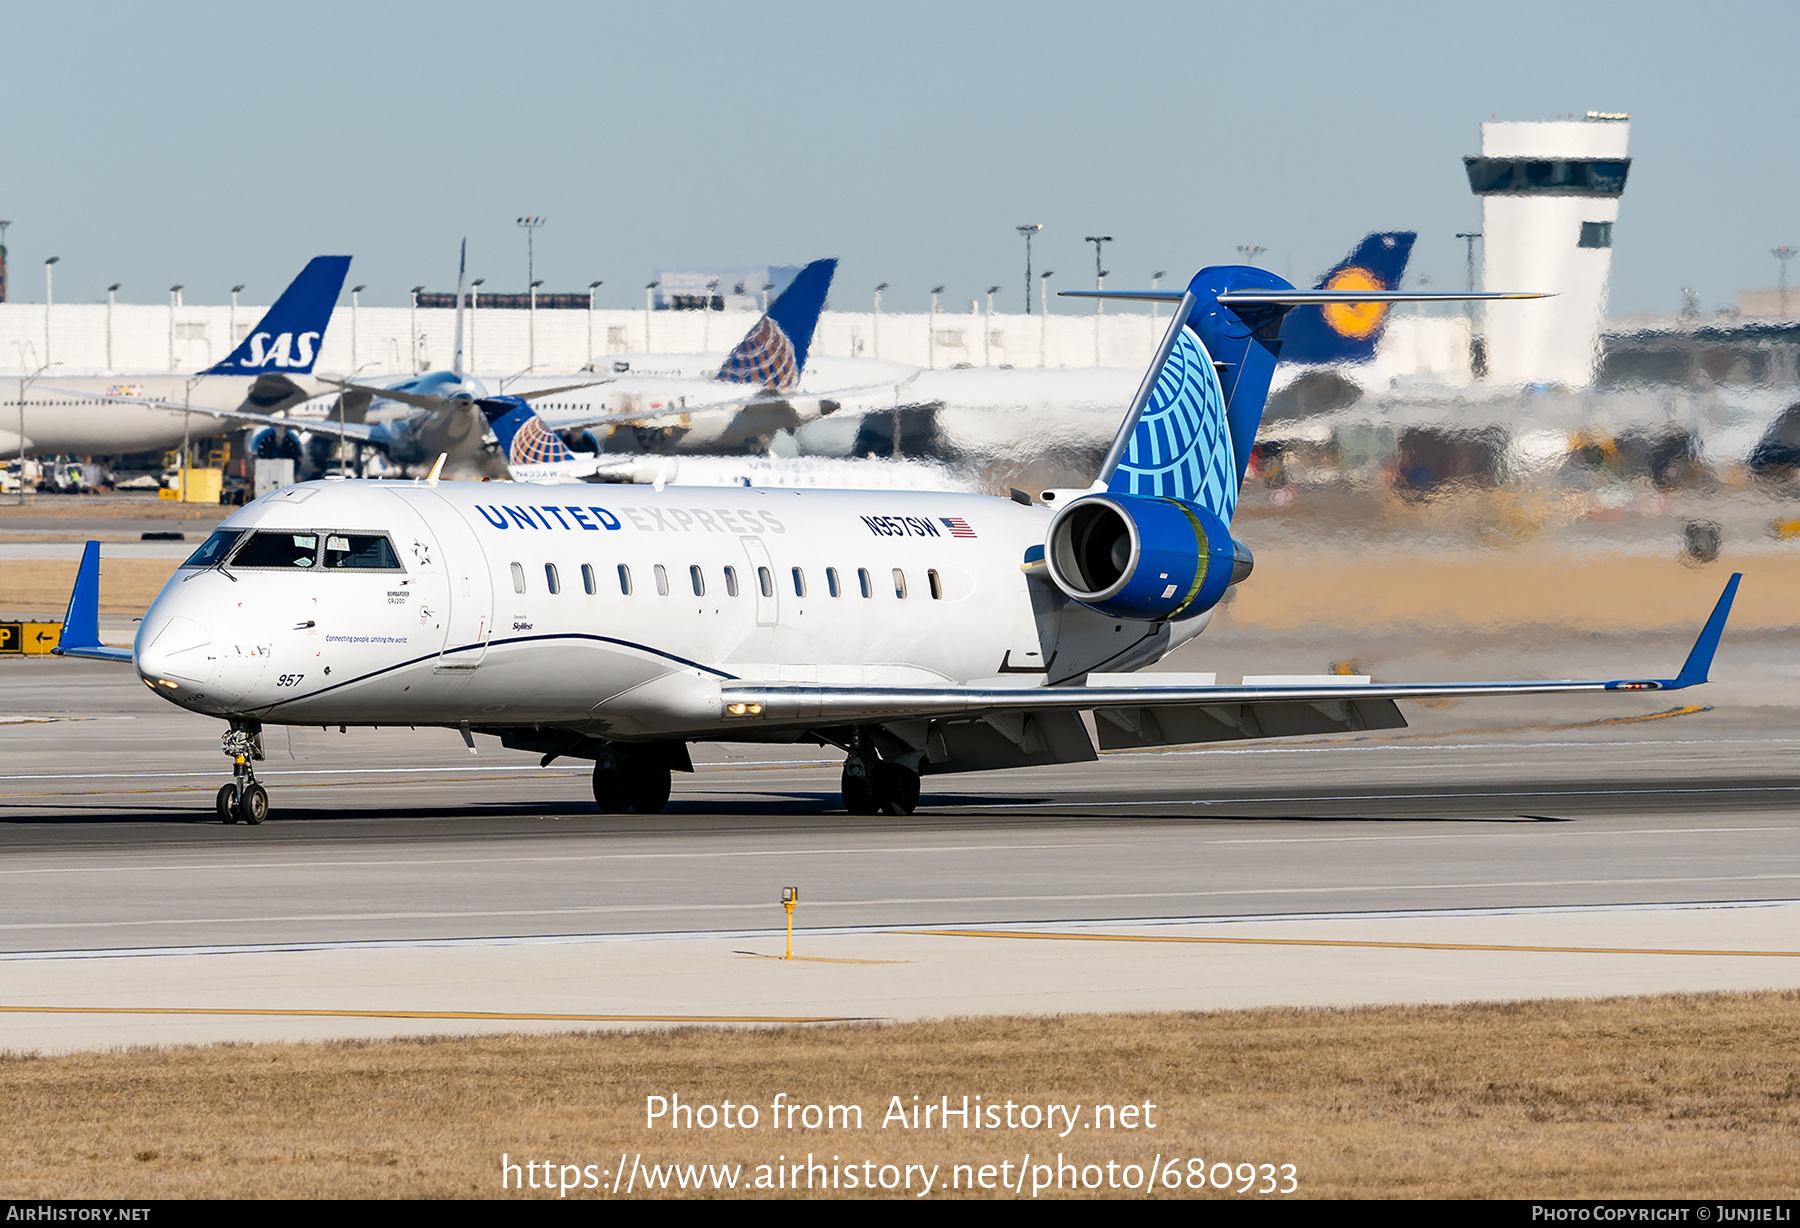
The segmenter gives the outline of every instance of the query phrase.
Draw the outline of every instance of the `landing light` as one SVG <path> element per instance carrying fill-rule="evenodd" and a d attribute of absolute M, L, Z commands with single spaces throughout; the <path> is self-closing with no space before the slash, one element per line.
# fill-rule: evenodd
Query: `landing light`
<path fill-rule="evenodd" d="M 758 703 L 749 703 L 735 702 L 727 705 L 727 714 L 734 716 L 760 715 L 762 711 L 762 705 Z"/>
<path fill-rule="evenodd" d="M 172 689 L 178 689 L 180 684 L 174 681 L 165 679 L 158 679 L 158 685 Z"/>

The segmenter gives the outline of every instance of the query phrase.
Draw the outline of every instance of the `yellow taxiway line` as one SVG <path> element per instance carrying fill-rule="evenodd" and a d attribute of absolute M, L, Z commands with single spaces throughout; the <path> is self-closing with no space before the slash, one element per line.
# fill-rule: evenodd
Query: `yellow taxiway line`
<path fill-rule="evenodd" d="M 1582 954 L 1800 958 L 1800 951 L 1600 947 L 1387 941 L 1336 939 L 1231 937 L 1211 936 L 1099 934 L 970 930 L 898 930 L 889 932 L 917 936 L 1104 942 L 1131 942 L 1223 945 L 1282 946 L 1490 952 Z"/>

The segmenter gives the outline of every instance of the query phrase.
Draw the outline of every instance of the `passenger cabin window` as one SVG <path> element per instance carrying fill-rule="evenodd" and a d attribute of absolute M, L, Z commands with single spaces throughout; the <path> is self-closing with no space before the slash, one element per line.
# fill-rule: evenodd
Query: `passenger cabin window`
<path fill-rule="evenodd" d="M 803 570 L 798 567 L 794 567 L 791 574 L 795 595 L 804 598 L 806 594 L 806 588 Z"/>
<path fill-rule="evenodd" d="M 522 594 L 526 591 L 524 570 L 521 564 L 513 561 L 510 565 L 513 586 L 515 593 Z"/>
<path fill-rule="evenodd" d="M 593 567 L 588 564 L 582 564 L 581 569 L 584 589 L 587 595 L 595 595 L 597 591 L 597 581 Z"/>
<path fill-rule="evenodd" d="M 698 565 L 691 565 L 689 570 L 692 589 L 695 596 L 702 598 L 705 594 L 705 587 L 702 570 Z"/>
<path fill-rule="evenodd" d="M 774 589 L 771 571 L 766 567 L 758 567 L 758 578 L 761 595 L 766 598 L 774 597 Z"/>
<path fill-rule="evenodd" d="M 240 538 L 245 535 L 245 531 L 240 529 L 216 531 L 185 561 L 180 565 L 184 568 L 202 568 L 214 566 L 221 562 Z"/>
<path fill-rule="evenodd" d="M 865 568 L 858 568 L 858 576 L 861 595 L 864 599 L 872 599 L 872 581 L 869 571 Z"/>
<path fill-rule="evenodd" d="M 734 566 L 727 566 L 723 569 L 726 592 L 728 596 L 735 597 L 739 596 L 738 579 Z"/>
<path fill-rule="evenodd" d="M 556 566 L 552 563 L 545 563 L 545 569 L 547 588 L 551 595 L 556 595 L 560 593 L 560 583 Z"/>
<path fill-rule="evenodd" d="M 624 564 L 618 564 L 617 571 L 621 595 L 632 595 L 632 581 L 628 566 Z"/>
<path fill-rule="evenodd" d="M 316 534 L 300 534 L 288 532 L 256 532 L 238 552 L 233 561 L 234 565 L 241 568 L 308 569 L 314 566 L 317 555 L 318 538 Z"/>
<path fill-rule="evenodd" d="M 838 574 L 835 568 L 826 568 L 827 587 L 829 595 L 834 598 L 841 596 L 840 586 Z"/>
<path fill-rule="evenodd" d="M 386 535 L 330 533 L 326 535 L 323 564 L 326 569 L 363 570 L 403 570 L 397 555 Z"/>
<path fill-rule="evenodd" d="M 654 566 L 655 581 L 658 594 L 665 597 L 669 595 L 669 584 L 666 570 L 663 565 L 658 564 Z"/>
<path fill-rule="evenodd" d="M 895 595 L 899 599 L 906 599 L 907 593 L 906 580 L 902 569 L 896 568 L 892 572 Z"/>
<path fill-rule="evenodd" d="M 942 600 L 942 588 L 938 571 L 931 568 L 928 572 L 928 581 L 931 598 L 935 600 Z"/>

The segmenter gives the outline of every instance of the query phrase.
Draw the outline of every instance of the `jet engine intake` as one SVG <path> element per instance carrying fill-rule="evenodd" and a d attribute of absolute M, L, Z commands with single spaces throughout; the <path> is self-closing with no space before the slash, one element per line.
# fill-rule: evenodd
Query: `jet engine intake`
<path fill-rule="evenodd" d="M 1197 616 L 1215 606 L 1229 586 L 1249 576 L 1254 562 L 1248 549 L 1233 539 L 1226 525 L 1204 508 L 1181 500 L 1133 495 L 1098 494 L 1086 496 L 1063 507 L 1052 521 L 1047 535 L 1046 560 L 1053 581 L 1071 599 L 1110 617 L 1140 621 L 1173 621 Z"/>

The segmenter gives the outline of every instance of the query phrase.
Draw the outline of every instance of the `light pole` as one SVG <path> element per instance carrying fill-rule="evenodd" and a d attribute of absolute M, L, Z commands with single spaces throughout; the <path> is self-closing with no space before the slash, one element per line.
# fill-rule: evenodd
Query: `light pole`
<path fill-rule="evenodd" d="M 22 506 L 26 503 L 25 486 L 26 437 L 25 430 L 25 404 L 28 385 L 48 369 L 49 363 L 47 361 L 30 375 L 21 378 L 18 406 L 18 428 L 19 448 L 18 456 L 19 474 L 18 503 Z"/>
<path fill-rule="evenodd" d="M 594 341 L 594 318 L 596 294 L 597 288 L 603 284 L 603 279 L 591 282 L 589 286 L 588 327 L 588 342 L 589 358 L 587 364 L 583 369 L 588 370 L 594 369 L 595 348 Z"/>
<path fill-rule="evenodd" d="M 1796 250 L 1787 244 L 1771 249 L 1771 253 L 1780 261 L 1779 288 L 1779 304 L 1780 316 L 1785 319 L 1788 315 L 1788 262 L 1796 254 Z"/>
<path fill-rule="evenodd" d="M 530 281 L 529 292 L 528 349 L 528 371 L 535 371 L 535 318 L 537 290 L 544 282 L 540 279 Z"/>
<path fill-rule="evenodd" d="M 710 321 L 714 303 L 720 283 L 719 279 L 715 278 L 709 280 L 707 284 L 708 294 L 703 309 L 703 351 L 710 351 Z"/>
<path fill-rule="evenodd" d="M 467 370 L 471 372 L 475 371 L 475 337 L 476 309 L 479 287 L 485 283 L 485 278 L 478 278 L 471 281 L 469 316 L 469 332 Z"/>
<path fill-rule="evenodd" d="M 170 286 L 170 305 L 168 335 L 169 359 L 169 368 L 172 372 L 178 368 L 175 346 L 176 323 L 175 318 L 176 310 L 181 306 L 181 293 L 184 287 L 181 283 Z"/>
<path fill-rule="evenodd" d="M 532 282 L 535 276 L 534 265 L 534 248 L 533 243 L 535 231 L 545 223 L 546 219 L 540 216 L 526 216 L 517 219 L 517 225 L 526 230 L 528 242 L 528 283 Z"/>
<path fill-rule="evenodd" d="M 1106 272 L 1102 267 L 1102 252 L 1104 244 L 1113 241 L 1112 236 L 1090 236 L 1085 237 L 1084 241 L 1094 244 L 1096 249 L 1095 267 L 1096 271 L 1096 290 L 1103 290 L 1103 282 Z M 1101 314 L 1103 310 L 1103 300 L 1096 299 L 1096 314 Z"/>
<path fill-rule="evenodd" d="M 352 338 L 352 369 L 360 370 L 358 359 L 358 326 L 359 294 L 367 287 L 362 284 L 352 287 L 352 320 L 351 324 Z M 340 461 L 342 456 L 340 449 Z"/>
<path fill-rule="evenodd" d="M 1161 278 L 1166 275 L 1166 270 L 1158 270 L 1152 273 L 1151 284 L 1152 291 L 1158 289 Z M 1150 313 L 1154 329 L 1154 325 L 1159 317 L 1159 305 L 1153 300 L 1150 304 Z"/>
<path fill-rule="evenodd" d="M 109 371 L 113 368 L 113 311 L 116 304 L 116 294 L 122 283 L 114 283 L 108 286 L 108 306 L 106 322 L 106 360 Z"/>
<path fill-rule="evenodd" d="M 997 284 L 987 288 L 986 295 L 986 305 L 984 317 L 984 366 L 991 366 L 991 342 L 992 338 L 991 319 L 994 295 L 1001 289 Z"/>
<path fill-rule="evenodd" d="M 412 287 L 409 293 L 410 304 L 409 317 L 409 331 L 411 342 L 410 369 L 413 374 L 419 373 L 420 367 L 419 359 L 420 339 L 417 324 L 418 296 L 425 288 L 422 284 Z"/>
<path fill-rule="evenodd" d="M 646 294 L 645 321 L 645 354 L 651 353 L 651 322 L 653 307 L 654 292 L 660 285 L 660 280 L 654 280 L 645 286 Z"/>
<path fill-rule="evenodd" d="M 873 357 L 879 359 L 880 355 L 879 342 L 879 323 L 881 311 L 881 295 L 889 287 L 889 283 L 883 282 L 873 289 L 874 301 L 872 327 L 872 337 Z"/>
<path fill-rule="evenodd" d="M 1263 246 L 1251 244 L 1247 245 L 1238 245 L 1237 249 L 1248 264 L 1255 266 L 1257 257 L 1269 249 Z"/>
<path fill-rule="evenodd" d="M 936 321 L 935 317 L 939 312 L 939 296 L 945 288 L 942 284 L 932 287 L 931 294 L 931 307 L 927 322 L 928 338 L 928 367 L 935 370 Z"/>
<path fill-rule="evenodd" d="M 1482 232 L 1457 232 L 1455 237 L 1466 242 L 1466 291 L 1473 294 L 1475 286 L 1475 280 L 1473 256 L 1473 247 L 1476 240 L 1482 238 Z M 1465 306 L 1466 311 L 1473 309 Z"/>
<path fill-rule="evenodd" d="M 1025 276 L 1024 282 L 1025 292 L 1025 300 L 1024 311 L 1026 315 L 1030 314 L 1029 302 L 1031 281 L 1031 241 L 1035 234 L 1043 229 L 1043 224 L 1020 225 L 1015 228 L 1025 241 L 1026 251 Z"/>
<path fill-rule="evenodd" d="M 6 302 L 8 298 L 7 290 L 8 274 L 8 250 L 6 244 L 6 231 L 12 224 L 10 220 L 0 219 L 0 303 Z"/>
<path fill-rule="evenodd" d="M 60 257 L 53 256 L 45 260 L 46 292 L 45 335 L 45 346 L 44 353 L 46 366 L 51 362 L 51 338 L 50 317 L 53 294 L 53 266 L 60 261 Z"/>
<path fill-rule="evenodd" d="M 1047 285 L 1049 278 L 1053 276 L 1053 271 L 1047 270 L 1040 275 L 1040 367 L 1047 367 Z"/>
<path fill-rule="evenodd" d="M 244 288 L 244 284 L 238 284 L 231 287 L 231 302 L 228 320 L 228 336 L 225 347 L 228 353 L 235 348 L 237 341 L 235 326 L 236 315 L 238 306 L 238 295 Z"/>

